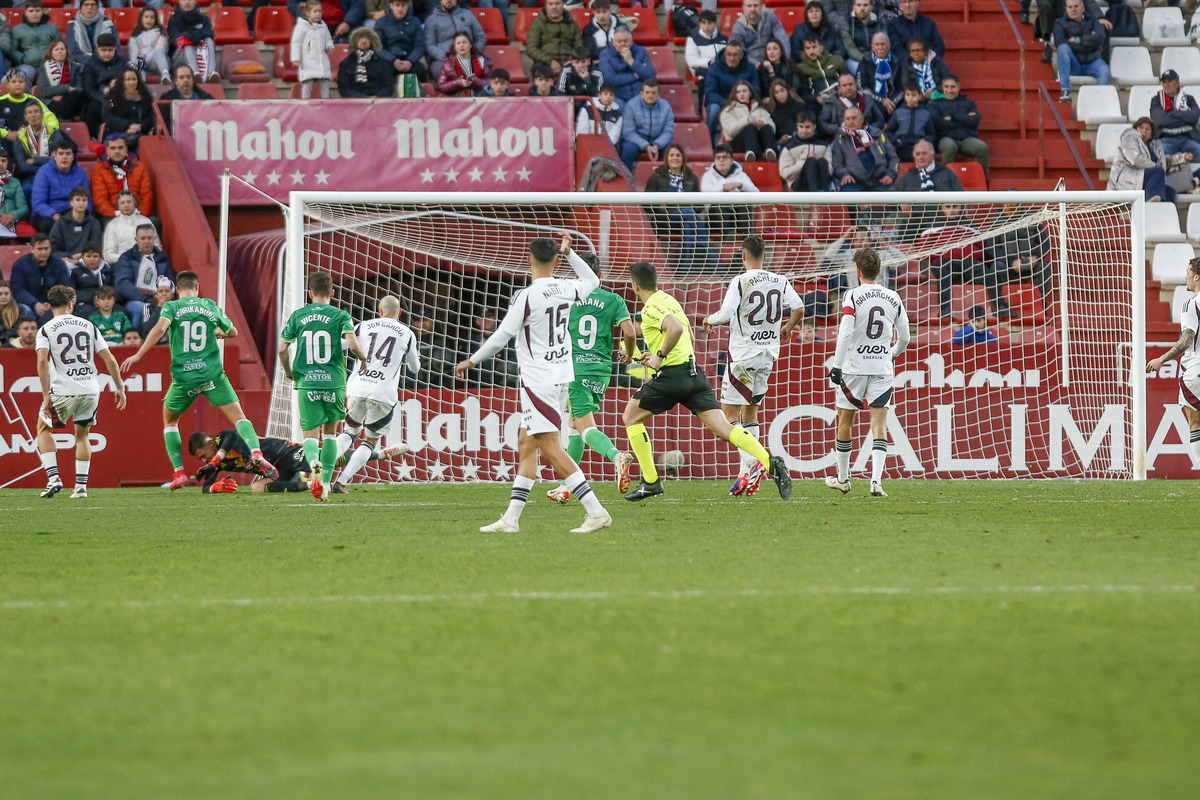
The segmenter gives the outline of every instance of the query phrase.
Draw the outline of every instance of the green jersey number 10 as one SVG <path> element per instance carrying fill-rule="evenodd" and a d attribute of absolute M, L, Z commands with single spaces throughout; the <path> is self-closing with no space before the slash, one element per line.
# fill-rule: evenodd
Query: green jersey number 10
<path fill-rule="evenodd" d="M 328 331 L 321 330 L 315 331 L 304 330 L 301 334 L 305 351 L 305 360 L 310 364 L 325 364 L 330 362 L 332 355 L 331 337 Z"/>

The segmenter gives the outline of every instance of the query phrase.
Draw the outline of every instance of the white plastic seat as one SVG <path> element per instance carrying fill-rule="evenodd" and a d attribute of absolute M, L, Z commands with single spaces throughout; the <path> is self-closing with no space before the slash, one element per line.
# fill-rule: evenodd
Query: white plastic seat
<path fill-rule="evenodd" d="M 1112 47 L 1110 67 L 1113 82 L 1120 85 L 1158 84 L 1159 80 L 1154 72 L 1149 51 L 1146 47 Z"/>
<path fill-rule="evenodd" d="M 1145 204 L 1146 241 L 1152 243 L 1185 243 L 1188 239 L 1181 230 L 1177 208 L 1174 203 L 1162 202 Z"/>
<path fill-rule="evenodd" d="M 1156 246 L 1154 252 L 1151 271 L 1152 279 L 1159 281 L 1165 285 L 1182 285 L 1186 283 L 1186 274 L 1189 261 L 1196 256 L 1192 244 L 1184 243 L 1164 243 Z"/>
<path fill-rule="evenodd" d="M 1161 72 L 1173 68 L 1179 75 L 1181 83 L 1187 84 L 1200 82 L 1200 50 L 1192 46 L 1177 47 L 1171 46 L 1163 50 L 1161 62 Z"/>
<path fill-rule="evenodd" d="M 1190 42 L 1181 9 L 1177 7 L 1151 7 L 1144 10 L 1141 24 L 1142 28 L 1142 37 L 1149 45 L 1158 47 L 1177 46 L 1188 46 Z"/>
<path fill-rule="evenodd" d="M 1188 212 L 1186 224 L 1186 233 L 1188 240 L 1196 244 L 1200 244 L 1200 203 L 1190 203 L 1188 207 Z"/>
<path fill-rule="evenodd" d="M 1186 285 L 1180 285 L 1175 287 L 1171 303 L 1171 318 L 1173 322 L 1177 323 L 1181 322 L 1182 311 L 1184 304 L 1195 295 L 1187 289 Z"/>
<path fill-rule="evenodd" d="M 1078 102 L 1075 110 L 1076 118 L 1083 121 L 1089 126 L 1097 126 L 1103 123 L 1115 123 L 1124 122 L 1128 119 L 1121 111 L 1118 93 L 1116 86 L 1086 86 L 1080 89 L 1078 96 Z"/>
<path fill-rule="evenodd" d="M 1149 117 L 1152 98 L 1161 90 L 1160 86 L 1144 85 L 1131 86 L 1127 109 L 1127 116 L 1131 123 L 1142 117 Z"/>
<path fill-rule="evenodd" d="M 1115 159 L 1119 146 L 1122 133 L 1130 127 L 1127 123 L 1107 123 L 1099 126 L 1094 147 L 1094 157 L 1110 163 Z"/>

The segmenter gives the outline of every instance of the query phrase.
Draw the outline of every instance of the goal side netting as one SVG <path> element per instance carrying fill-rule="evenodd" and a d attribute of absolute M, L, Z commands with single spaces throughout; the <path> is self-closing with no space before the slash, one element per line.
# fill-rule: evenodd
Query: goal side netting
<path fill-rule="evenodd" d="M 677 297 L 691 320 L 697 359 L 719 396 L 727 362 L 728 325 L 704 334 L 698 321 L 719 308 L 731 278 L 741 270 L 740 244 L 745 234 L 758 233 L 767 241 L 766 268 L 787 275 L 803 302 L 806 322 L 783 343 L 759 415 L 759 437 L 773 454 L 783 454 L 795 477 L 827 475 L 834 465 L 835 388 L 826 377 L 835 348 L 841 293 L 857 284 L 852 258 L 857 247 L 876 247 L 884 264 L 880 282 L 900 293 L 911 321 L 912 342 L 899 361 L 889 417 L 888 477 L 993 478 L 1144 478 L 1144 264 L 1140 196 L 1130 193 L 982 193 L 940 194 L 634 194 L 294 193 L 275 309 L 280 323 L 306 302 L 306 276 L 317 270 L 333 274 L 336 304 L 358 321 L 375 317 L 381 297 L 395 295 L 419 341 L 421 370 L 400 379 L 397 408 L 384 442 L 408 444 L 412 452 L 401 462 L 371 462 L 361 481 L 511 481 L 520 419 L 516 355 L 511 346 L 460 382 L 453 368 L 491 334 L 514 293 L 529 281 L 528 245 L 534 238 L 572 233 L 576 249 L 595 252 L 602 263 L 602 287 L 624 297 L 636 325 L 641 307 L 629 283 L 629 265 L 645 260 L 658 266 L 660 287 Z M 681 407 L 647 423 L 658 460 L 682 478 L 733 479 L 738 469 L 738 450 L 715 439 Z M 610 389 L 596 418 L 620 448 L 628 447 L 620 412 L 646 377 L 644 369 L 613 362 Z M 299 437 L 294 390 L 277 366 L 267 435 Z M 855 428 L 852 473 L 859 478 L 870 469 L 871 438 L 864 413 Z M 588 476 L 607 477 L 609 463 L 588 449 L 582 463 Z"/>

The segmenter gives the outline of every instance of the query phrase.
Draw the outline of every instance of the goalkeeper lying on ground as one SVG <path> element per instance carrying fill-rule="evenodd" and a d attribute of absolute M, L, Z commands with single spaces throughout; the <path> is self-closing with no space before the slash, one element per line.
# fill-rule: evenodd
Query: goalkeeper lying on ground
<path fill-rule="evenodd" d="M 251 487 L 252 493 L 275 492 L 303 492 L 309 489 L 307 472 L 310 468 L 304 457 L 302 445 L 271 437 L 262 438 L 260 442 L 264 456 L 275 466 L 279 473 L 278 479 L 269 482 L 249 461 L 250 448 L 233 428 L 219 432 L 216 440 L 197 430 L 189 439 L 189 453 L 207 462 L 197 473 L 197 479 L 204 493 L 225 493 L 237 491 L 237 483 L 230 477 L 218 479 L 220 472 L 240 472 L 256 475 Z M 401 447 L 376 448 L 371 456 L 371 460 L 392 458 L 407 451 Z M 347 459 L 344 453 L 337 460 L 336 467 L 344 466 Z"/>

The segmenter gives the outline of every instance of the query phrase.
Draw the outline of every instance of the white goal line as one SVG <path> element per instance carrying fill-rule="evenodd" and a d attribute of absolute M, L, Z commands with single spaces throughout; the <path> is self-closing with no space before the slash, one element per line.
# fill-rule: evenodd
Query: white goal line
<path fill-rule="evenodd" d="M 357 605 L 476 604 L 497 601 L 587 601 L 664 600 L 740 598 L 758 599 L 816 597 L 883 596 L 926 597 L 976 595 L 1151 594 L 1192 593 L 1200 591 L 1200 586 L 1192 584 L 1164 585 L 1077 584 L 1071 585 L 892 587 L 802 587 L 790 589 L 692 590 L 654 590 L 637 592 L 587 591 L 522 591 L 487 593 L 402 594 L 258 598 L 175 598 L 159 600 L 98 601 L 94 600 L 14 600 L 0 602 L 0 611 L 88 608 L 143 609 L 152 608 L 202 608 L 277 607 L 325 605 Z"/>

